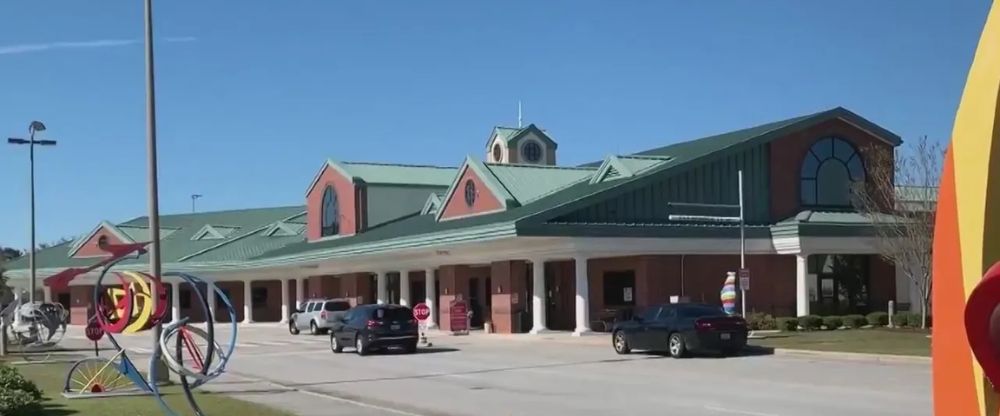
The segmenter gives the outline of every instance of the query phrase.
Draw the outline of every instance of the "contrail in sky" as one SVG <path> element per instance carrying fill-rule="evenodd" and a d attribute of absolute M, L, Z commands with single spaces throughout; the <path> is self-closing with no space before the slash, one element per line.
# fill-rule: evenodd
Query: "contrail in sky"
<path fill-rule="evenodd" d="M 98 48 L 117 47 L 143 43 L 141 39 L 103 39 L 101 40 L 56 42 L 32 44 L 23 44 L 0 46 L 0 55 L 10 55 L 45 51 L 59 49 L 75 49 Z M 193 42 L 198 39 L 194 37 L 166 37 L 161 40 L 169 43 L 184 42 Z"/>

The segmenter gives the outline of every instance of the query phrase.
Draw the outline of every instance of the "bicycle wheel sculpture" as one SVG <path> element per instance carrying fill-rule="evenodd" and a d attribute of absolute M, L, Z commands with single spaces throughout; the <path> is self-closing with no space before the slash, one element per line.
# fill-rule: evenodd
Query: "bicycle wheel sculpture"
<path fill-rule="evenodd" d="M 237 333 L 236 312 L 227 296 L 214 286 L 210 286 L 228 311 L 232 325 L 228 348 L 223 348 L 216 342 L 213 318 L 204 323 L 204 329 L 191 325 L 186 317 L 164 326 L 160 337 L 154 344 L 148 379 L 138 370 L 127 352 L 118 342 L 114 334 L 139 332 L 160 325 L 166 311 L 166 295 L 161 278 L 144 273 L 132 272 L 110 272 L 111 268 L 132 253 L 142 253 L 144 244 L 129 245 L 109 246 L 106 250 L 112 253 L 112 258 L 86 269 L 71 269 L 50 278 L 56 285 L 66 284 L 79 274 L 102 268 L 94 288 L 93 300 L 95 307 L 94 319 L 106 334 L 116 353 L 110 358 L 95 357 L 78 361 L 67 374 L 63 395 L 70 398 L 89 397 L 105 397 L 129 394 L 149 394 L 155 398 L 166 415 L 173 416 L 177 414 L 164 401 L 156 383 L 150 381 L 157 379 L 157 362 L 162 359 L 170 371 L 178 375 L 188 403 L 196 415 L 204 415 L 194 397 L 192 390 L 223 374 L 235 349 Z M 169 274 L 195 287 L 206 286 L 203 280 L 189 274 Z M 200 290 L 194 290 L 205 316 L 210 316 L 208 301 Z M 120 287 L 106 287 L 104 281 L 108 274 L 115 276 Z M 157 301 L 153 301 L 152 293 L 158 294 Z"/>
<path fill-rule="evenodd" d="M 2 312 L 10 324 L 5 328 L 8 332 L 10 343 L 21 355 L 27 361 L 31 360 L 31 353 L 51 351 L 64 337 L 66 331 L 68 312 L 60 303 L 22 303 L 16 302 L 11 304 Z M 46 360 L 50 356 L 46 354 L 41 360 Z"/>

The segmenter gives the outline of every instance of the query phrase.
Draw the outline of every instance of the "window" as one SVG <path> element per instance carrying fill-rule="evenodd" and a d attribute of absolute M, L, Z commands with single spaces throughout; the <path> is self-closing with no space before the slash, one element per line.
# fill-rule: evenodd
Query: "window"
<path fill-rule="evenodd" d="M 651 306 L 642 311 L 640 316 L 643 321 L 654 321 L 659 313 L 661 308 L 658 306 Z"/>
<path fill-rule="evenodd" d="M 603 292 L 604 304 L 610 306 L 631 306 L 635 305 L 635 276 L 634 271 L 621 271 L 619 272 L 608 272 L 604 274 L 603 281 Z"/>
<path fill-rule="evenodd" d="M 105 235 L 101 235 L 98 240 L 97 245 L 99 248 L 103 248 L 107 246 L 108 242 L 108 237 Z"/>
<path fill-rule="evenodd" d="M 464 198 L 466 203 L 468 207 L 472 207 L 475 202 L 477 194 L 476 186 L 473 180 L 469 179 L 465 182 L 464 193 Z"/>
<path fill-rule="evenodd" d="M 321 214 L 321 236 L 329 236 L 339 234 L 339 213 L 337 196 L 336 192 L 332 186 L 328 185 L 325 189 L 323 195 Z"/>
<path fill-rule="evenodd" d="M 683 318 L 690 318 L 707 317 L 725 315 L 725 313 L 721 308 L 699 305 L 690 305 L 678 308 L 678 315 Z"/>
<path fill-rule="evenodd" d="M 179 290 L 178 296 L 179 302 L 179 307 L 182 309 L 187 309 L 191 308 L 191 299 L 192 293 L 190 289 L 183 288 Z"/>
<path fill-rule="evenodd" d="M 502 159 L 502 148 L 500 144 L 496 143 L 493 148 L 492 152 L 493 160 L 496 162 L 500 162 Z"/>
<path fill-rule="evenodd" d="M 310 302 L 307 307 L 306 311 L 309 312 L 313 312 L 319 309 L 319 304 L 314 302 Z"/>
<path fill-rule="evenodd" d="M 538 163 L 541 159 L 541 155 L 542 151 L 541 147 L 537 142 L 533 141 L 528 141 L 522 148 L 522 156 L 525 161 L 532 163 Z"/>
<path fill-rule="evenodd" d="M 383 307 L 375 310 L 373 314 L 372 313 L 374 319 L 385 321 L 385 320 L 394 321 L 407 321 L 413 319 L 412 311 L 408 308 L 402 307 Z"/>
<path fill-rule="evenodd" d="M 324 308 L 325 311 L 332 312 L 345 311 L 351 308 L 349 302 L 337 301 L 332 301 L 330 302 L 326 302 Z"/>
<path fill-rule="evenodd" d="M 851 186 L 857 182 L 863 182 L 865 178 L 865 172 L 862 158 L 853 145 L 841 138 L 832 137 L 821 139 L 816 142 L 807 153 L 802 163 L 800 175 L 800 195 L 801 203 L 806 206 L 846 207 L 851 205 Z"/>
<path fill-rule="evenodd" d="M 268 297 L 268 292 L 267 288 L 261 287 L 251 288 L 251 294 L 252 304 L 256 307 L 262 307 L 266 304 Z M 248 282 L 244 284 L 249 284 Z"/>

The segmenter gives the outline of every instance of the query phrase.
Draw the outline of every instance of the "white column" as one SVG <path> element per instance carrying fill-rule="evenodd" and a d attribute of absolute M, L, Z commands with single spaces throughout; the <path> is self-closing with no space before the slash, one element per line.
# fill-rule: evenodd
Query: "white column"
<path fill-rule="evenodd" d="M 288 322 L 289 310 L 288 282 L 287 277 L 280 280 L 281 285 L 281 316 L 280 323 L 284 324 Z"/>
<path fill-rule="evenodd" d="M 578 336 L 591 332 L 589 314 L 589 283 L 588 274 L 587 257 L 583 256 L 577 256 L 574 258 L 575 266 L 575 308 L 576 328 L 573 335 Z"/>
<path fill-rule="evenodd" d="M 400 304 L 404 306 L 410 306 L 411 304 L 410 299 L 411 295 L 410 290 L 410 272 L 406 270 L 400 272 Z"/>
<path fill-rule="evenodd" d="M 305 299 L 304 292 L 305 278 L 297 278 L 296 281 L 296 310 L 300 310 Z"/>
<path fill-rule="evenodd" d="M 207 317 L 206 320 L 210 319 L 214 322 L 216 322 L 216 314 L 217 292 L 218 288 L 216 286 L 214 282 L 206 282 L 206 296 L 209 308 L 210 317 Z M 233 299 L 229 299 L 231 303 Z"/>
<path fill-rule="evenodd" d="M 175 281 L 171 283 L 172 303 L 172 307 L 171 312 L 172 322 L 176 322 L 180 320 L 181 315 L 180 310 L 180 281 Z"/>
<path fill-rule="evenodd" d="M 243 323 L 254 323 L 253 316 L 252 293 L 251 289 L 252 281 L 250 280 L 245 280 L 243 285 L 244 291 L 244 301 L 243 305 L 244 311 L 244 316 Z"/>
<path fill-rule="evenodd" d="M 388 299 L 387 286 L 387 272 L 383 271 L 379 271 L 376 278 L 377 280 L 377 304 L 383 304 L 387 303 Z"/>
<path fill-rule="evenodd" d="M 20 306 L 24 299 L 22 289 L 18 288 L 13 289 L 14 298 L 13 302 L 17 305 L 13 313 L 13 325 L 18 327 L 21 323 L 21 315 L 19 312 Z"/>
<path fill-rule="evenodd" d="M 52 301 L 52 296 L 51 287 L 47 286 L 43 286 L 43 301 L 46 303 L 51 303 Z"/>
<path fill-rule="evenodd" d="M 430 311 L 430 315 L 426 322 L 427 328 L 432 329 L 438 327 L 435 320 L 436 312 L 436 302 L 437 300 L 435 294 L 435 269 L 429 268 L 425 270 L 425 302 Z"/>
<path fill-rule="evenodd" d="M 531 260 L 533 272 L 533 294 L 532 298 L 533 320 L 533 327 L 530 331 L 531 334 L 539 334 L 547 331 L 545 324 L 546 318 L 545 267 L 545 261 L 542 259 Z"/>
<path fill-rule="evenodd" d="M 809 315 L 810 303 L 808 277 L 808 254 L 802 253 L 796 255 L 796 312 L 797 316 L 802 316 Z"/>

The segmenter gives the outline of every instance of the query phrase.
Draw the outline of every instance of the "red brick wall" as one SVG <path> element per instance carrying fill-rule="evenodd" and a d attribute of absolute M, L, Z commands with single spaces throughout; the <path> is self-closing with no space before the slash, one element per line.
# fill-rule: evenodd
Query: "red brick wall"
<path fill-rule="evenodd" d="M 324 276 L 311 276 L 307 278 L 308 284 L 306 285 L 307 289 L 305 293 L 307 299 L 314 298 L 333 298 L 341 296 L 340 289 L 341 279 L 335 276 L 326 275 Z"/>
<path fill-rule="evenodd" d="M 350 178 L 346 178 L 328 165 L 323 170 L 319 179 L 307 195 L 307 239 L 311 241 L 321 237 L 322 203 L 323 193 L 328 185 L 332 185 L 337 195 L 338 209 L 340 216 L 339 235 L 350 235 L 357 232 L 358 216 L 356 187 Z"/>
<path fill-rule="evenodd" d="M 443 212 L 441 216 L 444 219 L 501 209 L 502 205 L 498 198 L 492 193 L 482 180 L 475 173 L 472 169 L 466 167 L 459 181 L 455 190 L 450 199 L 444 202 Z M 472 207 L 469 207 L 465 200 L 465 186 L 467 180 L 472 180 L 475 185 L 477 195 Z"/>
<path fill-rule="evenodd" d="M 438 324 L 441 330 L 446 331 L 451 331 L 450 318 L 450 303 L 456 299 L 456 294 L 463 294 L 463 299 L 467 300 L 468 286 L 468 277 L 470 273 L 468 267 L 460 265 L 441 266 L 438 271 L 438 276 L 440 288 L 439 305 L 440 311 Z"/>
<path fill-rule="evenodd" d="M 374 284 L 372 275 L 367 273 L 357 273 L 339 276 L 340 287 L 336 297 L 347 298 L 351 301 L 352 307 L 361 304 L 375 303 L 376 299 L 371 298 L 370 294 Z"/>
<path fill-rule="evenodd" d="M 832 120 L 775 140 L 770 145 L 770 165 L 771 217 L 774 222 L 793 216 L 800 211 L 800 172 L 804 157 L 816 140 L 830 136 L 838 136 L 854 144 L 858 151 L 864 153 L 871 147 L 891 150 L 892 146 L 876 137 L 842 120 Z"/>
<path fill-rule="evenodd" d="M 92 303 L 94 287 L 89 285 L 87 286 L 68 286 L 71 297 L 70 318 L 70 323 L 76 325 L 84 325 L 87 323 L 89 307 Z"/>
<path fill-rule="evenodd" d="M 887 304 L 889 300 L 896 300 L 896 291 L 895 268 L 894 264 L 877 255 L 870 256 L 869 271 L 870 269 L 869 294 L 872 311 L 882 311 L 887 310 Z"/>
<path fill-rule="evenodd" d="M 526 295 L 527 289 L 527 269 L 525 261 L 502 261 L 491 263 L 491 270 L 492 322 L 494 326 L 494 331 L 498 333 L 512 333 L 516 326 L 515 322 L 518 318 L 518 312 L 526 313 L 529 300 Z M 524 332 L 531 328 L 522 328 Z"/>
<path fill-rule="evenodd" d="M 102 227 L 89 239 L 83 244 L 74 256 L 75 257 L 85 257 L 106 256 L 110 255 L 108 253 L 98 247 L 98 241 L 103 236 L 107 236 L 107 242 L 111 244 L 122 244 L 123 242 L 112 233 L 105 228 Z"/>

